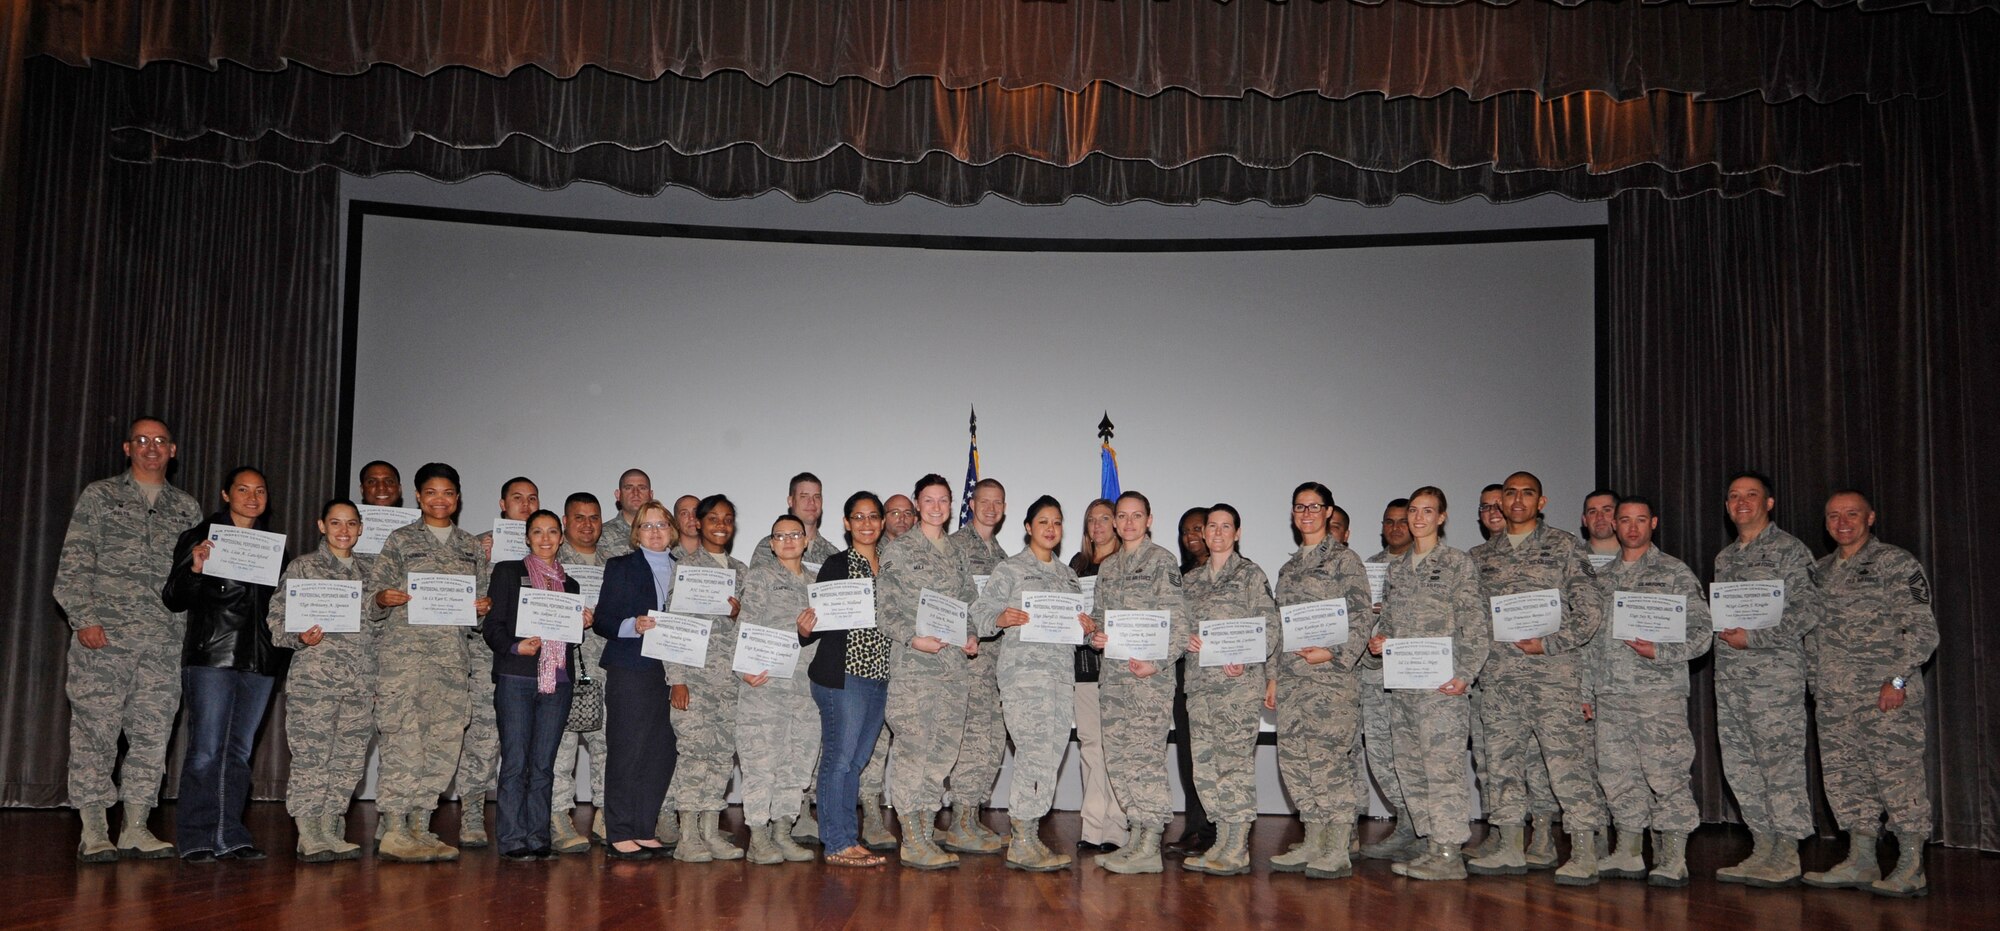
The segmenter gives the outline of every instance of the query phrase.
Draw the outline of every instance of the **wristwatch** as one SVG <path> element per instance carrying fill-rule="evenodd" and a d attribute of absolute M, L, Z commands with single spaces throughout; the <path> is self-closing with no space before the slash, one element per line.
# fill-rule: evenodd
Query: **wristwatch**
<path fill-rule="evenodd" d="M 1897 690 L 1901 690 L 1905 689 L 1907 682 L 1906 677 L 1899 675 L 1890 680 L 1890 685 Z"/>

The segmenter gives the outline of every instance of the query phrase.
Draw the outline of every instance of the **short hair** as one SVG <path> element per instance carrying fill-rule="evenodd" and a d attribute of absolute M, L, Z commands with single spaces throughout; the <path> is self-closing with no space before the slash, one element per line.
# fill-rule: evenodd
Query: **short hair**
<path fill-rule="evenodd" d="M 503 482 L 500 492 L 501 497 L 504 499 L 513 485 L 519 483 L 525 483 L 535 487 L 538 496 L 539 490 L 538 486 L 530 479 L 524 476 L 515 476 Z"/>
<path fill-rule="evenodd" d="M 402 476 L 396 466 L 384 460 L 376 459 L 364 464 L 357 473 L 358 478 L 364 478 L 369 470 L 379 466 L 386 468 L 400 481 Z"/>
<path fill-rule="evenodd" d="M 140 424 L 146 422 L 153 422 L 161 425 L 171 439 L 173 432 L 172 428 L 163 417 L 148 413 L 133 417 L 128 423 L 127 436 Z"/>
<path fill-rule="evenodd" d="M 601 504 L 598 498 L 592 493 L 578 491 L 567 496 L 564 502 L 564 512 L 566 513 L 571 506 L 578 504 L 589 504 L 601 508 Z"/>
<path fill-rule="evenodd" d="M 1541 480 L 1534 473 L 1524 470 L 1518 470 L 1509 474 L 1508 479 L 1516 477 L 1525 477 L 1533 482 L 1538 495 L 1544 494 L 1545 488 Z M 1504 492 L 1504 483 L 1501 488 Z"/>
<path fill-rule="evenodd" d="M 1217 503 L 1205 509 L 1211 518 L 1216 511 L 1224 511 L 1230 515 L 1238 530 L 1242 529 L 1242 520 L 1237 509 L 1228 503 Z"/>
<path fill-rule="evenodd" d="M 650 509 L 659 511 L 670 535 L 669 548 L 678 540 L 678 529 L 666 504 L 654 499 L 640 505 L 635 512 L 630 528 L 629 543 L 635 550 L 641 547 L 640 537 L 642 525 L 646 522 L 644 516 Z"/>
<path fill-rule="evenodd" d="M 1858 497 L 1862 500 L 1869 510 L 1873 511 L 1874 507 L 1871 496 L 1862 489 L 1855 487 L 1843 487 L 1835 490 L 1828 495 L 1827 500 L 1830 501 L 1834 498 L 1844 495 L 1850 495 Z"/>
<path fill-rule="evenodd" d="M 1151 511 L 1150 502 L 1146 495 L 1136 490 L 1128 490 L 1121 493 L 1117 500 L 1118 504 L 1128 499 L 1136 500 L 1141 503 L 1144 508 L 1147 515 L 1151 516 Z"/>
<path fill-rule="evenodd" d="M 424 465 L 417 470 L 414 479 L 415 486 L 420 489 L 432 479 L 442 478 L 450 482 L 454 490 L 462 493 L 460 476 L 457 470 L 448 464 L 439 462 L 431 462 Z"/>
<path fill-rule="evenodd" d="M 1334 505 L 1328 509 L 1332 513 L 1337 513 L 1342 519 L 1343 523 L 1352 528 L 1352 521 L 1350 516 L 1344 508 L 1338 505 Z"/>
<path fill-rule="evenodd" d="M 1765 497 L 1775 498 L 1775 485 L 1768 475 L 1756 470 L 1739 470 L 1729 476 L 1724 486 L 1725 494 L 1729 486 L 1739 480 L 1748 478 L 1757 481 L 1764 489 Z"/>
<path fill-rule="evenodd" d="M 1488 493 L 1496 493 L 1504 490 L 1504 485 L 1500 483 L 1490 483 L 1482 488 L 1480 493 L 1482 496 Z"/>
<path fill-rule="evenodd" d="M 727 505 L 734 511 L 738 510 L 733 502 L 724 494 L 718 493 L 701 498 L 697 503 L 695 513 L 697 520 L 702 520 L 717 507 Z"/>
<path fill-rule="evenodd" d="M 798 486 L 803 483 L 808 482 L 824 487 L 824 483 L 813 473 L 808 471 L 796 474 L 790 480 L 788 486 L 788 497 L 796 493 Z"/>
<path fill-rule="evenodd" d="M 974 488 L 975 492 L 984 489 L 993 489 L 1001 492 L 1004 497 L 1005 489 L 1003 484 L 999 480 L 989 477 L 981 479 L 975 483 Z"/>
<path fill-rule="evenodd" d="M 772 534 L 774 538 L 777 531 L 777 527 L 781 524 L 788 521 L 799 525 L 802 533 L 806 528 L 803 521 L 795 515 L 787 512 L 778 516 L 774 521 L 772 528 Z"/>
<path fill-rule="evenodd" d="M 619 483 L 622 485 L 625 479 L 629 478 L 636 474 L 641 477 L 646 479 L 650 486 L 650 477 L 644 470 L 636 468 L 631 468 L 624 471 L 619 477 Z"/>
<path fill-rule="evenodd" d="M 944 486 L 949 493 L 951 489 L 950 482 L 942 476 L 936 473 L 927 473 L 915 482 L 911 496 L 913 502 L 919 497 L 926 488 L 934 486 Z"/>
<path fill-rule="evenodd" d="M 1607 496 L 1614 499 L 1614 504 L 1622 502 L 1622 497 L 1616 490 L 1606 487 L 1600 487 L 1589 492 L 1584 499 L 1586 503 L 1593 498 L 1601 496 Z"/>
<path fill-rule="evenodd" d="M 323 504 L 319 519 L 323 521 L 328 518 L 335 507 L 344 506 L 354 510 L 359 517 L 358 506 L 351 500 L 345 497 L 334 497 Z"/>
<path fill-rule="evenodd" d="M 1637 504 L 1645 507 L 1650 516 L 1657 516 L 1658 512 L 1656 507 L 1651 499 L 1644 495 L 1622 495 L 1617 502 L 1617 507 L 1621 508 L 1627 504 Z"/>
<path fill-rule="evenodd" d="M 1399 497 L 1391 500 L 1385 507 L 1385 518 L 1389 510 L 1400 508 L 1407 509 L 1410 503 L 1408 498 Z"/>
<path fill-rule="evenodd" d="M 1407 496 L 1409 501 L 1413 502 L 1417 498 L 1423 496 L 1431 496 L 1437 500 L 1440 513 L 1448 513 L 1448 505 L 1446 495 L 1440 488 L 1430 485 L 1418 487 Z"/>

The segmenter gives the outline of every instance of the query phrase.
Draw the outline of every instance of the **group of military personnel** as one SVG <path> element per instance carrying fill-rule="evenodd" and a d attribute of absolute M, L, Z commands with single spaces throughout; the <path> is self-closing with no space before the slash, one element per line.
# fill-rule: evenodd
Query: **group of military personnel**
<path fill-rule="evenodd" d="M 1754 843 L 1748 859 L 1717 871 L 1717 880 L 1770 887 L 1801 883 L 1905 896 L 1925 894 L 1922 852 L 1930 830 L 1921 667 L 1938 644 L 1927 577 L 1914 556 L 1873 536 L 1874 507 L 1862 491 L 1842 490 L 1826 499 L 1825 527 L 1836 548 L 1822 559 L 1775 524 L 1772 481 L 1752 472 L 1731 478 L 1724 503 L 1738 538 L 1715 557 L 1714 582 L 1781 582 L 1782 620 L 1770 627 L 1713 629 L 1706 590 L 1687 565 L 1651 545 L 1660 517 L 1649 500 L 1598 490 L 1584 499 L 1582 538 L 1546 524 L 1540 479 L 1523 471 L 1481 491 L 1481 544 L 1466 553 L 1443 544 L 1444 492 L 1426 486 L 1383 512 L 1381 596 L 1337 645 L 1268 655 L 1261 677 L 1202 670 L 1188 677 L 1190 710 L 1239 730 L 1264 706 L 1277 708 L 1280 771 L 1307 832 L 1271 866 L 1326 879 L 1351 874 L 1351 856 L 1389 859 L 1398 875 L 1436 880 L 1554 868 L 1557 883 L 1588 884 L 1610 876 L 1685 885 L 1687 837 L 1700 823 L 1692 792 L 1688 665 L 1712 648 L 1723 772 Z M 123 442 L 130 468 L 83 490 L 63 545 L 54 594 L 76 635 L 68 656 L 69 796 L 82 815 L 81 860 L 174 855 L 149 829 L 179 698 L 180 624 L 160 599 L 178 534 L 202 521 L 202 507 L 167 481 L 175 443 L 163 420 L 139 417 Z M 361 636 L 287 634 L 272 611 L 273 642 L 297 651 L 288 688 L 289 812 L 298 822 L 300 858 L 314 862 L 358 856 L 344 823 L 371 741 L 410 744 L 383 762 L 378 802 L 401 844 L 447 849 L 427 824 L 445 790 L 461 796 L 460 845 L 481 847 L 499 758 L 489 660 L 475 630 L 450 657 L 399 647 L 392 616 Z M 944 805 L 924 788 L 941 781 L 951 807 L 938 847 L 962 853 L 1001 853 L 1009 841 L 983 823 L 1013 721 L 1071 720 L 1055 681 L 1006 681 L 993 649 L 965 651 L 962 672 L 922 680 L 951 694 L 890 693 L 889 726 L 861 780 L 862 840 L 873 849 L 899 847 L 882 805 L 885 794 L 925 813 Z M 1293 533 L 1302 543 L 1275 586 L 1247 559 L 1188 573 L 1158 546 L 1137 547 L 1098 578 L 1093 612 L 1152 609 L 1236 617 L 1329 597 L 1369 600 L 1342 511 L 1312 482 L 1293 496 Z M 705 820 L 675 816 L 720 811 L 734 756 L 735 695 L 725 648 L 714 670 L 669 666 L 679 758 L 657 831 L 679 860 L 735 859 L 743 852 Z M 1159 870 L 1159 837 L 1171 815 L 1163 745 L 1174 679 L 1107 662 L 1103 683 L 1105 762 L 1132 839 L 1099 862 L 1124 873 Z M 1241 744 L 1203 743 L 1197 723 L 1195 792 L 1225 810 L 1223 837 L 1188 870 L 1240 873 L 1253 814 Z M 631 517 L 654 497 L 649 476 L 635 468 L 621 475 L 610 520 L 592 494 L 572 494 L 564 504 L 561 563 L 596 565 L 631 549 Z M 1802 873 L 1797 842 L 1810 834 L 1805 745 L 1808 691 L 1816 704 L 1826 794 L 1850 844 L 1846 858 L 1828 871 Z M 1383 646 L 1409 636 L 1451 638 L 1452 679 L 1435 690 L 1383 689 Z M 972 496 L 972 519 L 949 536 L 952 559 L 989 578 L 1007 556 L 995 537 L 1006 511 L 1004 488 L 989 480 Z M 566 734 L 556 764 L 553 840 L 562 853 L 590 848 L 574 821 L 576 756 L 587 750 L 601 799 L 604 733 Z M 1611 631 L 1617 599 L 1632 592 L 1684 598 L 1686 631 L 1680 640 L 1615 639 Z M 1491 600 L 1545 589 L 1560 593 L 1560 627 L 1531 640 L 1495 641 Z M 816 479 L 788 488 L 787 509 L 807 527 L 806 561 L 821 563 L 839 550 L 818 534 L 822 492 Z M 402 506 L 401 473 L 379 460 L 360 470 L 362 504 Z M 1395 815 L 1394 832 L 1365 846 L 1354 835 L 1373 786 Z M 535 483 L 518 477 L 501 488 L 500 515 L 521 521 L 540 506 Z M 935 867 L 934 825 L 902 824 L 904 862 Z M 672 509 L 683 552 L 700 553 L 699 496 L 682 496 Z M 883 503 L 885 544 L 916 525 L 914 502 L 899 493 Z M 1468 741 L 1488 831 L 1471 850 Z M 1885 874 L 1876 856 L 1884 823 L 1897 840 L 1895 868 Z M 374 590 L 393 587 L 375 558 L 355 554 Z M 912 766 L 887 772 L 893 742 L 921 751 Z M 433 729 L 437 702 L 463 709 L 456 728 Z M 583 658 L 596 676 L 603 642 L 586 636 Z M 811 809 L 801 808 L 790 833 L 813 838 Z M 1555 822 L 1569 835 L 1569 858 L 1558 867 Z M 122 827 L 112 841 L 107 809 L 122 802 Z M 751 565 L 775 559 L 766 538 L 751 553 Z M 990 639 L 1009 622 L 972 619 Z M 310 555 L 290 571 L 313 573 Z"/>

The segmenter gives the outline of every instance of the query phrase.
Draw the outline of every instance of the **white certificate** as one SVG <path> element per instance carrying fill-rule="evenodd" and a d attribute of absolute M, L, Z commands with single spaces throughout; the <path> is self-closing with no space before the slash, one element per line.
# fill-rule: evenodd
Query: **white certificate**
<path fill-rule="evenodd" d="M 362 585 L 359 581 L 295 579 L 286 579 L 285 596 L 285 632 L 304 632 L 317 625 L 324 633 L 356 633 L 360 631 Z"/>
<path fill-rule="evenodd" d="M 405 608 L 409 624 L 420 626 L 477 626 L 478 619 L 474 602 L 478 597 L 475 577 L 470 575 L 419 573 L 408 573 L 405 589 L 410 598 Z"/>
<path fill-rule="evenodd" d="M 275 586 L 283 572 L 285 535 L 212 523 L 207 537 L 212 547 L 201 574 L 245 583 Z"/>
<path fill-rule="evenodd" d="M 962 645 L 968 638 L 968 620 L 969 610 L 966 603 L 925 588 L 920 591 L 915 627 L 917 636 L 933 637 L 943 641 L 947 646 Z"/>
<path fill-rule="evenodd" d="M 992 575 L 980 575 L 976 574 L 972 577 L 975 584 L 976 594 L 983 594 Z"/>
<path fill-rule="evenodd" d="M 1282 648 L 1286 652 L 1294 652 L 1310 647 L 1318 647 L 1334 650 L 1345 646 L 1350 634 L 1347 602 L 1345 598 L 1330 599 L 1281 607 Z"/>
<path fill-rule="evenodd" d="M 1199 664 L 1204 667 L 1217 667 L 1233 664 L 1262 664 L 1267 658 L 1266 619 L 1261 617 L 1204 621 L 1199 624 L 1199 635 L 1203 641 Z"/>
<path fill-rule="evenodd" d="M 1591 553 L 1587 557 L 1592 567 L 1599 570 L 1603 569 L 1612 563 L 1617 557 L 1616 553 L 1607 554 Z"/>
<path fill-rule="evenodd" d="M 522 639 L 537 637 L 547 640 L 573 644 L 582 642 L 584 602 L 580 595 L 529 588 L 522 588 L 519 593 L 515 626 L 515 636 Z"/>
<path fill-rule="evenodd" d="M 1137 660 L 1151 662 L 1164 662 L 1171 654 L 1170 611 L 1142 611 L 1112 610 L 1105 612 L 1105 624 L 1106 644 L 1103 657 L 1112 660 Z"/>
<path fill-rule="evenodd" d="M 1363 564 L 1366 571 L 1372 605 L 1383 603 L 1385 585 L 1389 566 L 1389 562 L 1368 562 Z"/>
<path fill-rule="evenodd" d="M 1640 639 L 1661 643 L 1681 643 L 1686 641 L 1686 622 L 1687 600 L 1684 595 L 1674 595 L 1618 591 L 1613 594 L 1612 636 L 1620 641 Z"/>
<path fill-rule="evenodd" d="M 1710 584 L 1710 606 L 1713 630 L 1744 629 L 1763 629 L 1778 626 L 1782 619 L 1786 604 L 1785 581 L 1781 580 L 1719 581 Z"/>
<path fill-rule="evenodd" d="M 357 507 L 362 523 L 359 537 L 353 548 L 354 552 L 366 554 L 379 554 L 388 536 L 395 530 L 421 519 L 421 510 L 414 508 L 404 508 L 362 504 Z"/>
<path fill-rule="evenodd" d="M 1553 588 L 1535 591 L 1492 597 L 1490 601 L 1494 641 L 1507 643 L 1546 636 L 1560 630 L 1562 618 L 1561 594 Z"/>
<path fill-rule="evenodd" d="M 815 631 L 871 629 L 876 626 L 875 580 L 871 578 L 834 580 L 814 583 L 808 586 L 809 602 L 816 614 Z"/>
<path fill-rule="evenodd" d="M 1096 576 L 1088 576 L 1078 578 L 1080 593 L 1085 605 L 1085 612 L 1095 610 L 1095 591 L 1097 580 Z"/>
<path fill-rule="evenodd" d="M 1384 643 L 1381 656 L 1383 661 L 1383 688 L 1397 690 L 1434 690 L 1453 680 L 1453 640 L 1449 637 L 1430 638 L 1389 638 Z"/>
<path fill-rule="evenodd" d="M 496 564 L 506 561 L 524 559 L 529 553 L 526 541 L 526 522 L 500 518 L 495 518 L 490 538 L 491 546 L 490 562 Z"/>
<path fill-rule="evenodd" d="M 796 630 L 779 630 L 746 623 L 739 626 L 732 668 L 734 672 L 749 675 L 767 674 L 773 678 L 789 679 L 793 677 L 800 651 Z"/>
<path fill-rule="evenodd" d="M 675 571 L 670 608 L 677 613 L 727 616 L 731 614 L 729 599 L 735 595 L 736 571 L 732 569 L 679 564 Z"/>
<path fill-rule="evenodd" d="M 568 577 L 577 581 L 581 596 L 587 606 L 594 607 L 597 602 L 601 588 L 604 571 L 604 567 L 578 564 L 563 564 L 563 570 Z"/>
<path fill-rule="evenodd" d="M 701 669 L 705 666 L 712 622 L 706 619 L 654 612 L 649 615 L 656 625 L 642 635 L 641 656 Z"/>
<path fill-rule="evenodd" d="M 1041 592 L 1023 592 L 1021 596 L 1022 610 L 1029 615 L 1028 623 L 1018 628 L 1020 640 L 1024 642 L 1080 645 L 1085 641 L 1077 615 L 1084 612 L 1084 604 L 1080 595 L 1065 593 Z"/>

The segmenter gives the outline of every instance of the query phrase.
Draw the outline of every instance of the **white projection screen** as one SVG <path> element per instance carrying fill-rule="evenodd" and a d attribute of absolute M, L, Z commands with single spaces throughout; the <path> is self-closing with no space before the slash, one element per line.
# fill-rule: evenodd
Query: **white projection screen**
<path fill-rule="evenodd" d="M 348 286 L 352 367 L 348 481 L 359 462 L 385 458 L 409 477 L 425 461 L 451 462 L 465 479 L 462 527 L 489 530 L 503 479 L 530 476 L 553 511 L 570 491 L 593 491 L 610 514 L 620 472 L 643 467 L 661 499 L 724 492 L 738 505 L 740 558 L 784 508 L 787 478 L 803 470 L 821 476 L 829 514 L 822 531 L 839 542 L 838 504 L 855 489 L 907 494 L 918 476 L 937 471 L 958 486 L 967 469 L 967 413 L 976 407 L 981 473 L 1005 482 L 1010 505 L 1001 543 L 1018 552 L 1024 507 L 1042 493 L 1058 497 L 1068 513 L 1067 555 L 1080 541 L 1083 508 L 1099 491 L 1099 419 L 1109 413 L 1124 487 L 1151 497 L 1157 541 L 1173 550 L 1176 518 L 1187 507 L 1228 501 L 1244 515 L 1241 551 L 1274 578 L 1293 547 L 1288 530 L 1290 491 L 1303 481 L 1323 481 L 1352 516 L 1354 548 L 1373 554 L 1384 503 L 1426 483 L 1446 489 L 1452 506 L 1446 542 L 1467 549 L 1478 542 L 1477 491 L 1521 468 L 1543 478 L 1551 523 L 1574 531 L 1596 472 L 1600 227 L 1360 238 L 1191 241 L 997 240 L 757 231 L 538 218 L 357 203 L 350 219 Z"/>

